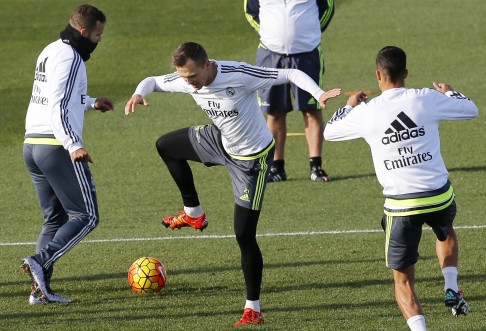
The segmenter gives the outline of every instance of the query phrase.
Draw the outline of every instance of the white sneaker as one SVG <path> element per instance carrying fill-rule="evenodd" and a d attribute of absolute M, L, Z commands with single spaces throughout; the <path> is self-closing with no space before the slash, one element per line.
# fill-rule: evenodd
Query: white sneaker
<path fill-rule="evenodd" d="M 61 296 L 56 293 L 49 288 L 48 289 L 48 297 L 49 303 L 71 303 L 72 301 L 71 299 L 64 297 Z"/>
<path fill-rule="evenodd" d="M 29 297 L 29 304 L 32 305 L 43 304 L 47 304 L 48 302 L 45 297 L 46 296 L 39 296 L 37 292 L 37 287 L 35 283 L 33 281 L 31 288 L 31 293 Z"/>
<path fill-rule="evenodd" d="M 40 304 L 55 303 L 69 303 L 73 301 L 68 298 L 62 297 L 57 294 L 48 287 L 47 289 L 48 295 L 48 299 L 47 297 L 43 295 L 39 295 L 39 290 L 35 283 L 33 283 L 31 289 L 31 293 L 29 297 L 29 304 L 34 305 Z"/>
<path fill-rule="evenodd" d="M 30 305 L 47 304 L 48 302 L 49 301 L 44 301 L 45 297 L 39 297 L 36 292 L 32 293 L 31 293 L 29 297 L 29 303 Z"/>
<path fill-rule="evenodd" d="M 38 297 L 47 302 L 49 300 L 47 288 L 46 286 L 44 274 L 45 274 L 44 270 L 40 264 L 34 256 L 29 256 L 24 259 L 22 263 L 22 267 L 24 272 L 30 274 L 32 280 L 36 285 L 36 292 Z"/>

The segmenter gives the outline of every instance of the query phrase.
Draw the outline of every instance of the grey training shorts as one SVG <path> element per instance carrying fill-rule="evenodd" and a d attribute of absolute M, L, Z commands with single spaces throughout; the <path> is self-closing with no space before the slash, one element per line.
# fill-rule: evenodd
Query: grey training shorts
<path fill-rule="evenodd" d="M 195 126 L 189 128 L 189 138 L 193 147 L 203 164 L 207 166 L 222 165 L 226 167 L 230 173 L 235 200 L 235 203 L 245 208 L 253 210 L 260 210 L 261 208 L 269 170 L 273 161 L 274 149 L 274 140 L 260 152 L 256 154 L 242 157 L 238 156 L 231 156 L 224 150 L 221 140 L 221 132 L 215 125 L 205 125 L 203 126 Z"/>

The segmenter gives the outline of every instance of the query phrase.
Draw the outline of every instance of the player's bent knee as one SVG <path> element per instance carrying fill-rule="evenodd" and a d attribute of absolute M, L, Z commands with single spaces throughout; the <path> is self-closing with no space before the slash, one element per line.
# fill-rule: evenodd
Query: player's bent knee
<path fill-rule="evenodd" d="M 165 135 L 163 135 L 159 137 L 156 142 L 156 148 L 160 156 L 162 157 L 165 153 L 167 145 L 167 140 Z"/>

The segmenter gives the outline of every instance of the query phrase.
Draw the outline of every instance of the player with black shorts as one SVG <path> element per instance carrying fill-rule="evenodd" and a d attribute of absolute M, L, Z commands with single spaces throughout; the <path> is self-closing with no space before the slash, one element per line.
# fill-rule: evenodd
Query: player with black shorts
<path fill-rule="evenodd" d="M 334 14 L 334 0 L 245 0 L 244 5 L 245 15 L 249 23 L 259 35 L 260 41 L 256 56 L 256 66 L 272 68 L 298 69 L 310 76 L 319 86 L 323 86 L 323 80 L 325 69 L 323 53 L 321 42 L 322 34 L 328 27 Z M 267 113 L 267 124 L 275 139 L 275 158 L 270 171 L 269 182 L 287 181 L 287 175 L 285 168 L 285 145 L 287 133 L 286 119 L 288 113 L 294 109 L 299 110 L 302 114 L 305 126 L 305 134 L 308 146 L 310 173 L 310 180 L 318 182 L 328 182 L 330 178 L 322 166 L 322 149 L 323 141 L 322 134 L 324 126 L 321 107 L 309 93 L 292 83 L 261 88 L 258 93 L 260 105 L 263 111 Z"/>
<path fill-rule="evenodd" d="M 440 150 L 439 125 L 440 121 L 470 119 L 478 116 L 478 109 L 472 101 L 446 84 L 433 82 L 433 88 L 413 89 L 405 88 L 405 80 L 408 74 L 406 67 L 406 53 L 396 46 L 388 46 L 379 51 L 376 60 L 376 74 L 382 94 L 366 103 L 367 97 L 365 93 L 361 92 L 350 97 L 346 106 L 336 111 L 329 121 L 324 132 L 325 139 L 337 141 L 364 138 L 371 148 L 375 172 L 385 195 L 384 214 L 382 220 L 382 226 L 385 232 L 385 254 L 387 267 L 393 270 L 396 300 L 411 330 L 426 330 L 425 319 L 417 296 L 414 289 L 415 273 L 415 264 L 418 258 L 418 248 L 424 224 L 430 225 L 437 237 L 436 246 L 437 255 L 444 278 L 445 303 L 452 311 L 453 315 L 467 314 L 469 309 L 460 292 L 457 285 L 458 246 L 456 234 L 452 225 L 456 212 L 455 196 Z"/>

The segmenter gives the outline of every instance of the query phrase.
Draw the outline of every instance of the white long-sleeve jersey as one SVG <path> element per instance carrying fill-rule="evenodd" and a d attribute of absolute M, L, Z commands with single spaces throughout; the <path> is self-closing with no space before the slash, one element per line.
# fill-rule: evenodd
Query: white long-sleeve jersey
<path fill-rule="evenodd" d="M 85 64 L 79 54 L 69 45 L 64 43 L 59 39 L 46 47 L 39 55 L 36 66 L 32 94 L 26 116 L 25 136 L 29 138 L 44 137 L 54 137 L 71 153 L 83 146 L 82 136 L 85 110 L 94 109 L 95 98 L 90 98 L 87 94 L 87 76 Z"/>
<path fill-rule="evenodd" d="M 337 141 L 364 138 L 371 148 L 374 166 L 377 177 L 382 186 L 385 197 L 396 197 L 441 189 L 448 181 L 448 173 L 440 152 L 439 122 L 443 120 L 453 120 L 470 119 L 478 116 L 478 110 L 475 104 L 463 95 L 454 91 L 447 92 L 445 95 L 435 90 L 426 88 L 418 89 L 395 88 L 385 91 L 379 96 L 366 103 L 362 103 L 356 107 L 346 106 L 336 111 L 325 127 L 324 136 L 326 140 Z"/>
<path fill-rule="evenodd" d="M 160 76 L 147 77 L 139 83 L 134 94 L 139 94 L 145 97 L 153 92 L 177 92 L 190 94 L 198 105 L 221 131 L 223 148 L 230 154 L 237 156 L 245 156 L 252 155 L 261 151 L 268 146 L 273 138 L 267 127 L 265 119 L 257 101 L 256 90 L 274 85 L 292 82 L 318 99 L 324 91 L 308 76 L 299 70 L 293 69 L 273 69 L 253 66 L 244 62 L 224 61 L 213 61 L 217 66 L 217 75 L 212 83 L 197 90 L 187 83 L 177 72 Z"/>
<path fill-rule="evenodd" d="M 294 54 L 310 52 L 314 50 L 321 42 L 321 34 L 327 27 L 334 13 L 334 0 L 245 0 L 245 10 L 246 18 L 255 30 L 259 33 L 261 44 L 272 52 L 283 54 Z"/>

